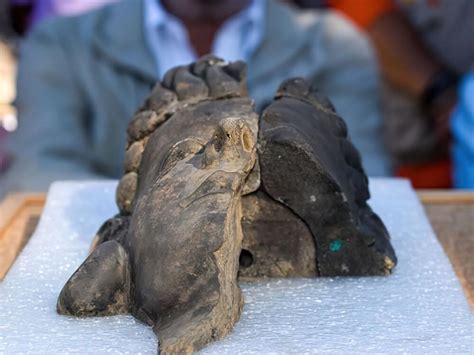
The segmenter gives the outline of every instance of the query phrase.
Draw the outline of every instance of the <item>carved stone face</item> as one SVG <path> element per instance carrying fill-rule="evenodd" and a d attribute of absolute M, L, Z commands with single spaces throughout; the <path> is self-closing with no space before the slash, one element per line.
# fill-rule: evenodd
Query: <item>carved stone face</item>
<path fill-rule="evenodd" d="M 256 135 L 243 118 L 227 117 L 219 122 L 210 140 L 204 145 L 201 140 L 191 137 L 178 142 L 172 146 L 165 156 L 158 174 L 152 183 L 139 189 L 131 220 L 126 244 L 133 266 L 132 277 L 135 285 L 133 297 L 137 308 L 135 312 L 152 325 L 159 323 L 159 329 L 168 328 L 169 322 L 189 312 L 205 314 L 217 307 L 227 307 L 233 311 L 226 315 L 238 319 L 241 302 L 240 291 L 236 282 L 239 254 L 243 237 L 240 225 L 241 216 L 240 197 L 245 180 L 255 163 L 256 153 L 255 149 Z M 174 333 L 179 329 L 185 334 L 191 332 L 188 324 L 171 325 Z M 149 141 L 147 149 L 154 149 Z M 160 337 L 165 343 L 167 337 Z M 224 316 L 216 313 L 213 317 Z M 225 273 L 233 275 L 230 279 Z"/>
<path fill-rule="evenodd" d="M 243 303 L 237 277 L 273 277 L 360 275 L 381 275 L 390 273 L 397 261 L 383 224 L 367 204 L 368 186 L 358 153 L 348 139 L 346 126 L 327 99 L 318 94 L 302 79 L 288 80 L 281 85 L 275 100 L 260 117 L 253 111 L 253 101 L 246 96 L 245 67 L 242 63 L 226 64 L 210 56 L 192 65 L 171 70 L 157 86 L 129 125 L 124 174 L 117 188 L 117 203 L 121 214 L 106 221 L 97 234 L 90 255 L 64 287 L 58 299 L 58 313 L 77 315 L 106 315 L 129 312 L 154 328 L 160 340 L 160 351 L 164 353 L 190 353 L 229 333 L 240 315 Z"/>
<path fill-rule="evenodd" d="M 160 339 L 160 350 L 165 353 L 189 353 L 204 346 L 208 342 L 226 335 L 240 316 L 243 301 L 237 279 L 242 238 L 241 219 L 241 198 L 247 178 L 255 165 L 258 117 L 253 111 L 253 102 L 245 96 L 245 86 L 241 84 L 243 73 L 240 64 L 223 66 L 221 62 L 213 59 L 197 63 L 191 68 L 178 68 L 168 74 L 163 85 L 158 84 L 142 109 L 137 113 L 128 130 L 129 138 L 125 161 L 125 174 L 117 188 L 117 202 L 122 214 L 108 221 L 98 233 L 92 253 L 64 288 L 58 302 L 58 312 L 73 314 L 107 314 L 127 311 L 154 327 Z M 107 296 L 100 309 L 91 309 L 90 305 L 94 303 L 94 293 L 84 292 L 84 285 L 93 280 Z M 97 262 L 108 249 L 106 262 Z M 106 279 L 117 281 L 104 286 Z M 124 266 L 114 269 L 113 263 Z M 100 264 L 92 269 L 91 264 Z"/>

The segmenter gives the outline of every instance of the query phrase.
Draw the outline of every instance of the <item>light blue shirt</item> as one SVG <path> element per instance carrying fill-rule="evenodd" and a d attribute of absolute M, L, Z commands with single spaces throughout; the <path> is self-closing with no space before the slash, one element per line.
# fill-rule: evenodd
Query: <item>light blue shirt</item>
<path fill-rule="evenodd" d="M 145 35 L 148 46 L 154 56 L 157 67 L 157 72 L 161 78 L 172 67 L 191 63 L 197 59 L 195 51 L 191 45 L 186 28 L 180 20 L 167 12 L 159 0 L 144 0 Z M 266 0 L 251 0 L 248 7 L 226 21 L 218 31 L 212 45 L 212 54 L 229 61 L 241 60 L 248 61 L 263 40 L 265 21 Z"/>

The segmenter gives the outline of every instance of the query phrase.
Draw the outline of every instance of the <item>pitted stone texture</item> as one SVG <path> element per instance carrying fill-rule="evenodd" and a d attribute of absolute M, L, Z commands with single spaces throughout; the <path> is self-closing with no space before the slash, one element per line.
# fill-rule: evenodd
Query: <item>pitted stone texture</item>
<path fill-rule="evenodd" d="M 239 317 L 243 302 L 236 282 L 240 258 L 241 276 L 307 277 L 319 275 L 379 275 L 391 272 L 396 260 L 383 224 L 365 203 L 369 196 L 367 182 L 358 154 L 347 139 L 347 130 L 343 120 L 336 115 L 330 102 L 310 89 L 302 79 L 291 79 L 282 84 L 275 100 L 259 119 L 244 88 L 245 68 L 240 62 L 228 65 L 218 58 L 207 57 L 191 65 L 172 68 L 155 88 L 129 125 L 125 173 L 118 186 L 116 200 L 121 214 L 106 222 L 97 235 L 90 256 L 66 284 L 58 302 L 58 312 L 75 315 L 111 315 L 127 310 L 158 332 L 161 353 L 191 353 L 228 334 Z M 257 132 L 260 127 L 260 164 L 256 165 Z M 242 250 L 242 216 L 247 236 Z M 241 196 L 246 194 L 245 216 L 241 209 Z"/>
<path fill-rule="evenodd" d="M 162 123 L 170 117 L 163 113 L 158 114 L 154 111 L 148 110 L 146 111 L 142 111 L 137 113 L 130 123 L 127 130 L 128 135 L 129 139 L 129 143 L 143 138 L 152 132 Z"/>
<path fill-rule="evenodd" d="M 120 314 L 128 312 L 129 303 L 130 275 L 130 267 L 128 255 L 123 246 L 114 240 L 101 243 L 78 269 L 68 281 L 66 285 L 61 292 L 57 306 L 58 313 L 72 315 L 80 316 Z"/>
<path fill-rule="evenodd" d="M 143 141 L 137 141 L 131 144 L 126 151 L 125 155 L 124 166 L 124 170 L 126 173 L 131 172 L 138 172 L 145 146 L 145 142 Z"/>
<path fill-rule="evenodd" d="M 242 246 L 241 265 L 238 277 L 317 277 L 317 269 L 315 243 L 310 230 L 303 221 L 284 205 L 275 201 L 263 192 L 259 192 L 242 197 L 242 208 L 243 212 L 242 225 L 244 240 Z"/>
<path fill-rule="evenodd" d="M 350 142 L 344 121 L 334 112 L 328 100 L 313 92 L 306 81 L 302 79 L 290 79 L 281 84 L 275 101 L 267 107 L 261 117 L 259 129 L 259 158 L 261 173 L 262 187 L 269 196 L 287 206 L 309 226 L 316 243 L 318 269 L 321 276 L 348 276 L 385 275 L 390 273 L 395 266 L 397 258 L 390 242 L 390 237 L 382 222 L 366 203 L 369 197 L 368 180 L 363 170 L 359 154 Z"/>
<path fill-rule="evenodd" d="M 161 113 L 162 112 L 168 112 L 172 111 L 172 109 L 177 103 L 178 99 L 176 93 L 173 92 L 162 87 L 161 83 L 157 83 L 154 87 L 148 98 L 146 99 L 143 110 L 147 110 L 146 109 Z"/>
<path fill-rule="evenodd" d="M 155 326 L 163 353 L 188 353 L 200 349 L 212 340 L 219 339 L 228 334 L 239 317 L 243 303 L 237 283 L 238 260 L 242 239 L 240 198 L 244 182 L 255 162 L 255 138 L 243 120 L 222 119 L 210 142 L 197 153 L 187 151 L 188 143 L 182 140 L 185 148 L 175 145 L 169 155 L 183 157 L 179 162 L 174 159 L 164 161 L 163 171 L 156 183 L 142 187 L 135 206 L 125 244 L 134 263 L 132 278 L 134 282 L 133 313 L 145 322 Z M 252 134 L 250 150 L 238 145 L 234 138 L 240 140 L 244 134 Z M 143 171 L 148 169 L 147 165 L 142 165 Z M 146 149 L 156 149 L 149 144 Z"/>
<path fill-rule="evenodd" d="M 192 71 L 194 66 L 177 67 L 167 72 L 162 84 L 155 87 L 152 94 L 158 97 L 148 99 L 128 127 L 128 142 L 124 174 L 117 188 L 116 200 L 121 215 L 108 220 L 101 228 L 92 246 L 92 252 L 66 284 L 58 299 L 58 313 L 82 316 L 109 315 L 129 311 L 137 318 L 153 327 L 159 337 L 161 354 L 189 354 L 228 334 L 240 316 L 243 300 L 237 282 L 241 244 L 243 237 L 241 227 L 241 198 L 244 187 L 257 159 L 256 150 L 258 115 L 253 112 L 253 102 L 246 97 L 241 98 L 241 85 L 234 77 L 225 73 L 225 64 L 205 58 L 196 64 L 203 77 L 196 76 Z M 167 91 L 175 93 L 176 100 Z M 115 262 L 118 268 L 110 267 Z"/>
<path fill-rule="evenodd" d="M 136 172 L 130 172 L 123 176 L 119 183 L 116 193 L 116 202 L 119 209 L 122 214 L 126 215 L 131 213 L 136 193 L 138 180 L 138 176 Z"/>

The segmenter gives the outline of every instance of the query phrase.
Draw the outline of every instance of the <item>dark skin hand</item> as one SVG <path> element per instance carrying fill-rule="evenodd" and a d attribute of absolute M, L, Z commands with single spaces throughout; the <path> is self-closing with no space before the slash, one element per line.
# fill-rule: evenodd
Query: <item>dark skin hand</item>
<path fill-rule="evenodd" d="M 433 75 L 443 68 L 442 63 L 436 60 L 436 56 L 423 44 L 407 19 L 398 11 L 391 11 L 379 17 L 366 29 L 377 51 L 383 74 L 387 79 L 407 93 L 419 99 Z M 427 111 L 427 115 L 431 118 L 434 129 L 441 144 L 447 144 L 450 138 L 449 119 L 452 110 L 456 103 L 456 87 L 448 89 L 433 101 Z"/>
<path fill-rule="evenodd" d="M 369 25 L 365 29 L 372 42 L 377 53 L 382 73 L 388 81 L 421 102 L 424 91 L 430 83 L 434 75 L 443 69 L 443 65 L 425 45 L 403 13 L 395 9 L 379 16 Z M 452 110 L 456 103 L 456 87 L 449 87 L 435 98 L 426 109 L 426 115 L 438 137 L 439 144 L 447 144 L 450 138 L 449 119 Z M 323 1 L 317 0 L 292 0 L 302 7 L 326 7 Z M 365 5 L 370 6 L 370 1 Z"/>
<path fill-rule="evenodd" d="M 423 90 L 432 76 L 441 68 L 441 64 L 435 60 L 431 52 L 424 46 L 408 21 L 399 11 L 391 11 L 377 18 L 367 29 L 367 31 L 377 51 L 383 73 L 389 81 L 398 86 L 410 95 L 417 97 L 421 96 Z"/>
<path fill-rule="evenodd" d="M 212 45 L 216 33 L 225 21 L 245 8 L 248 4 L 250 0 L 162 0 L 163 5 L 167 11 L 182 21 L 188 32 L 190 41 L 198 56 L 202 56 L 211 52 Z"/>
<path fill-rule="evenodd" d="M 440 143 L 446 145 L 450 144 L 451 140 L 450 119 L 455 105 L 457 101 L 457 92 L 456 88 L 450 88 L 442 93 L 430 106 L 427 113 L 433 120 L 433 127 Z"/>

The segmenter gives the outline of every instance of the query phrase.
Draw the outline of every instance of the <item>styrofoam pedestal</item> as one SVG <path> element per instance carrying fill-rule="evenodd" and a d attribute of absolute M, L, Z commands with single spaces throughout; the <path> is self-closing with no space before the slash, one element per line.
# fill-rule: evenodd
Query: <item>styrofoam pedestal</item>
<path fill-rule="evenodd" d="M 399 262 L 394 274 L 388 277 L 265 280 L 241 284 L 245 297 L 245 308 L 231 335 L 203 350 L 203 354 L 222 354 L 411 353 L 441 354 L 473 352 L 473 336 L 474 318 L 447 257 L 435 237 L 417 197 L 406 181 L 391 179 L 371 179 L 372 198 L 370 203 L 389 229 Z M 0 353 L 81 353 L 85 354 L 110 353 L 157 353 L 157 342 L 151 329 L 129 316 L 80 319 L 58 315 L 55 309 L 57 297 L 65 282 L 86 257 L 91 239 L 104 220 L 117 213 L 114 201 L 115 181 L 100 182 L 60 182 L 53 185 L 49 193 L 47 203 L 38 228 L 0 287 Z"/>

